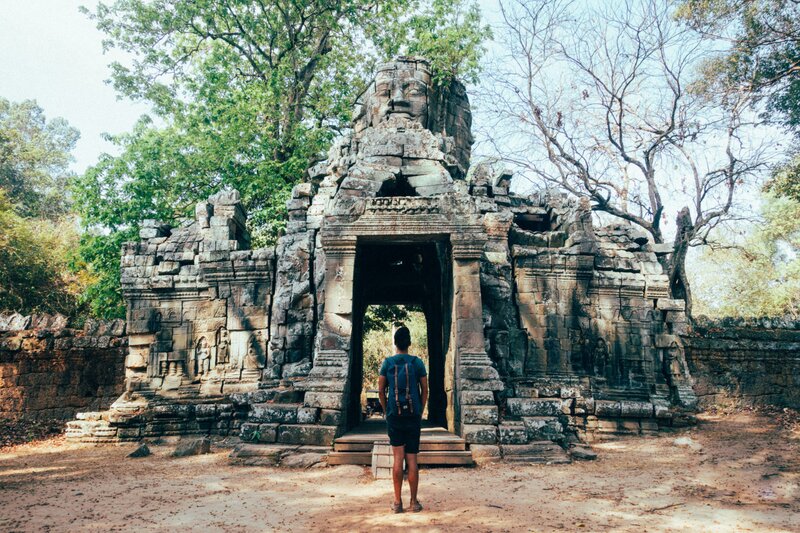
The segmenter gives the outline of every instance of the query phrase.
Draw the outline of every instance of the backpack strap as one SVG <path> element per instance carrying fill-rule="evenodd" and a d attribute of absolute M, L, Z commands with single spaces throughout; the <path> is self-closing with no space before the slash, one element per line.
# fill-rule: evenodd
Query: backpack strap
<path fill-rule="evenodd" d="M 399 399 L 398 384 L 399 386 L 398 379 L 398 371 L 396 363 L 394 366 L 394 375 L 395 385 L 394 389 L 395 395 L 395 399 L 397 410 L 398 415 L 402 414 L 401 413 L 401 409 Z"/>
<path fill-rule="evenodd" d="M 405 363 L 406 377 L 406 381 L 407 401 L 410 407 L 410 411 L 413 415 L 414 412 L 413 407 L 413 397 L 410 384 L 410 379 L 409 366 L 407 360 Z"/>

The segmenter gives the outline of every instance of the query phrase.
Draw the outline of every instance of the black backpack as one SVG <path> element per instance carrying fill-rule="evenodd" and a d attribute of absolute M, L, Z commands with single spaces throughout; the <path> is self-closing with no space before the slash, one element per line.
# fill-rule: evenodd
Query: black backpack
<path fill-rule="evenodd" d="M 389 371 L 389 378 L 394 397 L 389 399 L 389 401 L 394 401 L 394 412 L 400 417 L 411 417 L 419 415 L 415 412 L 414 401 L 415 392 L 418 396 L 418 386 L 416 374 L 414 367 L 414 361 L 404 357 L 402 362 L 395 361 L 394 366 Z"/>

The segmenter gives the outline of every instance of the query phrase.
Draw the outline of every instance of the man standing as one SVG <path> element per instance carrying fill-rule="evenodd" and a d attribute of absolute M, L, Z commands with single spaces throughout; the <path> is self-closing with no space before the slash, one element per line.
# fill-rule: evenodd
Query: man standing
<path fill-rule="evenodd" d="M 401 496 L 404 459 L 408 469 L 408 479 L 411 495 L 410 506 L 411 512 L 418 512 L 423 509 L 417 498 L 419 477 L 417 455 L 419 451 L 422 413 L 428 397 L 428 380 L 425 366 L 421 359 L 408 353 L 411 342 L 410 330 L 404 326 L 397 329 L 394 335 L 396 354 L 384 360 L 380 370 L 379 385 L 379 397 L 386 417 L 389 440 L 393 450 L 393 468 L 394 502 L 391 509 L 396 513 L 403 513 Z"/>

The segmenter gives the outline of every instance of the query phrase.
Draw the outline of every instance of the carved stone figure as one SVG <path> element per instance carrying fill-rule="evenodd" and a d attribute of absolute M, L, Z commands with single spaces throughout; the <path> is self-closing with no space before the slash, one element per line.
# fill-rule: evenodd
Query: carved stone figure
<path fill-rule="evenodd" d="M 258 369 L 260 367 L 259 362 L 259 353 L 261 349 L 258 336 L 253 334 L 249 339 L 246 357 L 244 358 L 243 368 L 250 370 Z"/>
<path fill-rule="evenodd" d="M 372 88 L 366 95 L 362 112 L 355 120 L 358 128 L 373 127 L 386 121 L 391 117 L 407 119 L 418 123 L 425 128 L 429 127 L 428 120 L 428 114 L 430 106 L 429 93 L 431 82 L 431 74 L 426 61 L 410 59 L 398 61 L 381 65 L 378 69 Z"/>
<path fill-rule="evenodd" d="M 228 332 L 226 328 L 222 327 L 217 332 L 217 352 L 216 365 L 220 366 L 229 364 L 229 358 L 230 344 Z"/>
<path fill-rule="evenodd" d="M 195 351 L 195 376 L 199 377 L 209 372 L 211 367 L 211 356 L 209 347 L 205 337 L 201 337 L 196 346 Z"/>

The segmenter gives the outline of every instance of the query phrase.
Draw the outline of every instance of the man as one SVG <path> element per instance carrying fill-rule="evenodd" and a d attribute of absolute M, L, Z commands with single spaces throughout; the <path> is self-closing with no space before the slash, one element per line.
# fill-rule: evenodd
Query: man
<path fill-rule="evenodd" d="M 386 417 L 389 440 L 393 450 L 393 468 L 392 472 L 394 491 L 393 513 L 402 513 L 403 509 L 401 497 L 404 459 L 408 470 L 408 479 L 411 495 L 410 506 L 411 512 L 418 512 L 423 509 L 417 498 L 419 475 L 417 457 L 419 451 L 422 411 L 428 397 L 428 380 L 425 366 L 421 359 L 408 353 L 411 342 L 410 330 L 404 326 L 397 329 L 394 335 L 396 354 L 386 359 L 381 366 L 378 388 L 380 401 Z"/>

